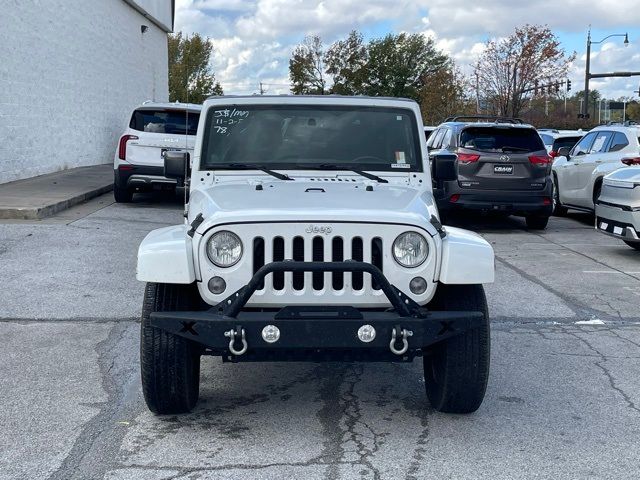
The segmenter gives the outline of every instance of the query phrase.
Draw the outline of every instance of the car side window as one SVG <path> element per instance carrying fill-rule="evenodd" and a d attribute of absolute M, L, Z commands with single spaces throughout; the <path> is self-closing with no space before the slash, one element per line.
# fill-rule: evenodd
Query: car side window
<path fill-rule="evenodd" d="M 444 136 L 442 141 L 441 148 L 446 148 L 450 146 L 451 142 L 452 134 L 452 130 L 447 128 Z"/>
<path fill-rule="evenodd" d="M 435 129 L 429 136 L 427 139 L 426 144 L 428 148 L 433 148 L 433 144 L 436 136 L 438 132 L 438 129 Z"/>
<path fill-rule="evenodd" d="M 609 148 L 608 152 L 616 152 L 621 150 L 630 144 L 629 143 L 626 135 L 620 132 L 615 132 L 614 136 Z"/>
<path fill-rule="evenodd" d="M 443 129 L 439 129 L 434 139 L 432 146 L 433 149 L 440 149 L 442 144 L 442 140 L 444 136 L 445 132 L 446 129 L 442 128 Z"/>
<path fill-rule="evenodd" d="M 589 150 L 588 154 L 601 153 L 605 152 L 608 144 L 609 139 L 612 137 L 613 132 L 601 131 L 602 132 L 597 132 L 597 134 L 592 145 Z"/>
<path fill-rule="evenodd" d="M 572 156 L 577 156 L 584 155 L 588 153 L 593 142 L 598 132 L 593 132 L 584 136 L 573 148 L 570 154 Z"/>

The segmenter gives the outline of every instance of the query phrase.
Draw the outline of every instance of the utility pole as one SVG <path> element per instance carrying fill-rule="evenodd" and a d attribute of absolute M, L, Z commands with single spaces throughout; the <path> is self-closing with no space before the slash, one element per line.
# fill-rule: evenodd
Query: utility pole
<path fill-rule="evenodd" d="M 589 28 L 587 41 L 586 62 L 585 76 L 584 97 L 584 102 L 581 106 L 581 114 L 583 118 L 588 118 L 589 83 L 590 75 L 590 61 L 591 39 L 591 33 Z M 584 109 L 582 108 L 584 105 Z"/>

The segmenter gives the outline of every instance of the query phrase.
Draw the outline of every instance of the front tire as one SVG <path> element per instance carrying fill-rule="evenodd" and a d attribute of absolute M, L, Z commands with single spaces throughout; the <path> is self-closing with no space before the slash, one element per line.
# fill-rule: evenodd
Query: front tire
<path fill-rule="evenodd" d="M 439 284 L 434 298 L 428 308 L 449 311 L 480 311 L 485 316 L 480 326 L 442 342 L 425 351 L 423 360 L 426 391 L 427 396 L 433 408 L 444 413 L 470 413 L 476 411 L 482 403 L 486 390 L 489 372 L 490 356 L 490 329 L 487 303 L 482 285 L 451 285 Z"/>
<path fill-rule="evenodd" d="M 196 405 L 199 394 L 200 360 L 201 350 L 197 344 L 181 337 L 150 326 L 150 315 L 153 312 L 185 310 L 195 309 L 198 294 L 193 285 L 180 285 L 147 283 L 145 291 L 141 322 L 140 364 L 141 370 L 142 388 L 146 404 L 151 411 L 157 414 L 169 414 L 188 413 Z"/>
<path fill-rule="evenodd" d="M 557 216 L 564 216 L 568 213 L 568 209 L 561 204 L 559 194 L 558 182 L 557 178 L 554 173 L 553 180 L 553 214 Z"/>

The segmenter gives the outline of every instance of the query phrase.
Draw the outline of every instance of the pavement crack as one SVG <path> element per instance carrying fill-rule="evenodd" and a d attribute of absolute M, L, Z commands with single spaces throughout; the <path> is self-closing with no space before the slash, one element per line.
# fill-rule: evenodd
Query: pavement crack
<path fill-rule="evenodd" d="M 634 403 L 630 397 L 622 388 L 617 385 L 613 375 L 605 365 L 607 361 L 607 357 L 602 353 L 586 339 L 569 329 L 563 328 L 562 330 L 569 335 L 577 339 L 585 345 L 601 359 L 593 363 L 604 373 L 604 374 L 608 380 L 611 388 L 620 394 L 626 403 L 628 407 L 640 414 L 640 408 Z"/>

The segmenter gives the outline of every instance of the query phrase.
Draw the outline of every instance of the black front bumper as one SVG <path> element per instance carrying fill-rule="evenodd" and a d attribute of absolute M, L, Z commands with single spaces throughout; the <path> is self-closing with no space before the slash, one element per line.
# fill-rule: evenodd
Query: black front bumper
<path fill-rule="evenodd" d="M 247 285 L 218 305 L 206 311 L 170 312 L 157 312 L 150 314 L 152 326 L 201 344 L 204 353 L 221 356 L 225 359 L 235 361 L 298 360 L 411 361 L 415 355 L 422 355 L 422 349 L 481 325 L 485 320 L 482 312 L 432 312 L 422 308 L 390 283 L 378 268 L 370 264 L 352 261 L 338 262 L 306 262 L 282 261 L 266 265 L 259 270 Z M 356 271 L 369 273 L 376 279 L 392 305 L 388 311 L 374 311 L 338 306 L 288 306 L 276 311 L 246 311 L 244 307 L 265 276 L 276 271 Z M 267 325 L 278 327 L 281 337 L 271 344 L 263 339 L 262 332 Z M 364 325 L 371 325 L 376 332 L 375 338 L 369 342 L 360 341 L 357 330 Z M 247 352 L 233 354 L 243 347 L 243 331 Z M 395 329 L 397 339 L 392 343 Z M 405 346 L 407 351 L 398 354 Z"/>

